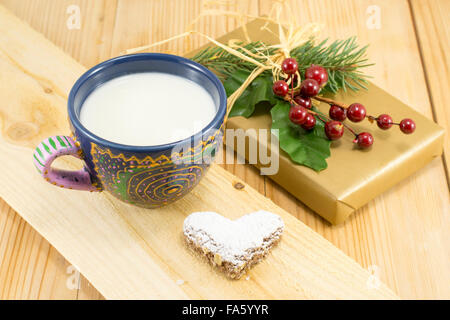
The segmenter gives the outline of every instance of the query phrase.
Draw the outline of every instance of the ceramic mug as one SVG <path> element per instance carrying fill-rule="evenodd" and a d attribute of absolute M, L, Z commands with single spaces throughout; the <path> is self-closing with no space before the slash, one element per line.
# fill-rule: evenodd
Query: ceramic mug
<path fill-rule="evenodd" d="M 132 204 L 150 208 L 158 207 L 175 201 L 185 195 L 196 186 L 205 173 L 222 141 L 224 119 L 226 112 L 226 95 L 223 85 L 213 73 L 204 67 L 188 59 L 173 55 L 152 53 L 144 53 L 117 57 L 94 66 L 79 78 L 70 91 L 68 102 L 68 112 L 72 135 L 68 136 L 60 135 L 47 138 L 38 145 L 33 156 L 35 165 L 43 177 L 49 182 L 60 187 L 79 190 L 96 191 L 106 190 L 119 199 Z M 167 144 L 155 146 L 132 146 L 115 143 L 104 139 L 87 130 L 80 122 L 80 110 L 87 96 L 100 85 L 114 78 L 127 74 L 140 72 L 162 72 L 188 78 L 205 88 L 212 96 L 217 112 L 212 121 L 200 132 L 186 139 Z M 78 171 L 71 171 L 52 168 L 51 164 L 58 156 L 70 155 L 84 160 L 85 165 L 83 169 Z"/>

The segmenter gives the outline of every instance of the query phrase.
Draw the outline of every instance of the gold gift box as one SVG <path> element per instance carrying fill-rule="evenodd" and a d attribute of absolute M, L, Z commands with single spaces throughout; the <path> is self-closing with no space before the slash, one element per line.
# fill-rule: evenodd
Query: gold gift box
<path fill-rule="evenodd" d="M 340 224 L 355 211 L 375 197 L 424 166 L 433 159 L 441 155 L 443 146 L 444 129 L 375 85 L 370 83 L 367 91 L 340 93 L 335 96 L 335 100 L 348 104 L 359 102 L 366 106 L 369 114 L 376 115 L 387 113 L 391 115 L 396 122 L 404 118 L 412 118 L 416 123 L 416 131 L 411 135 L 405 135 L 395 126 L 386 131 L 378 129 L 375 123 L 371 124 L 368 120 L 351 126 L 358 132 L 366 131 L 372 133 L 375 142 L 369 150 L 361 150 L 352 143 L 353 138 L 347 133 L 338 141 L 331 143 L 331 155 L 327 160 L 328 168 L 318 173 L 309 168 L 293 163 L 285 152 L 280 149 L 279 169 L 277 174 L 268 176 L 332 224 Z M 271 116 L 266 112 L 256 112 L 251 118 L 236 117 L 228 118 L 227 129 L 271 129 Z M 275 35 L 260 29 L 264 22 L 256 20 L 246 25 L 248 33 L 253 41 L 261 40 L 267 43 L 277 43 Z M 231 39 L 244 39 L 244 31 L 240 28 L 218 39 L 221 43 L 227 43 Z M 261 146 L 266 145 L 270 150 L 270 134 L 267 141 L 256 141 Z M 319 109 L 326 113 L 328 109 L 325 104 L 320 104 Z M 248 160 L 248 147 L 253 141 L 247 141 L 245 155 Z M 248 137 L 250 140 L 259 138 Z M 278 29 L 270 27 L 272 31 Z M 261 167 L 258 160 L 257 167 Z M 192 53 L 186 56 L 191 57 Z"/>

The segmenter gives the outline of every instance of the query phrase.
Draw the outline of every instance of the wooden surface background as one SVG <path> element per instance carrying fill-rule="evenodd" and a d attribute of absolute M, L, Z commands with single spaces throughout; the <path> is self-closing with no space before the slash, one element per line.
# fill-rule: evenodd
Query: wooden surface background
<path fill-rule="evenodd" d="M 330 225 L 267 178 L 261 177 L 253 167 L 246 165 L 225 165 L 226 168 L 318 232 L 381 279 L 403 298 L 450 298 L 450 241 L 447 233 L 450 228 L 448 173 L 449 146 L 446 138 L 444 157 L 435 160 L 429 165 L 359 210 L 344 224 L 337 226 Z M 289 1 L 294 15 L 300 22 L 317 21 L 325 24 L 324 36 L 339 38 L 357 34 L 361 43 L 370 43 L 369 58 L 377 65 L 369 70 L 374 82 L 381 87 L 447 128 L 449 120 L 447 108 L 449 102 L 449 30 L 450 1 L 444 0 L 337 0 L 306 1 Z M 142 0 L 98 0 L 94 1 L 64 0 L 0 0 L 0 4 L 4 5 L 84 65 L 90 67 L 101 61 L 120 54 L 125 49 L 161 40 L 183 31 L 186 25 L 200 12 L 203 1 Z M 37 299 L 97 299 L 102 297 L 54 248 L 15 213 L 7 204 L 0 200 L 0 299 Z M 209 17 L 201 20 L 197 28 L 213 36 L 219 36 L 237 27 L 239 23 L 229 18 Z M 272 1 L 255 1 L 235 1 L 222 6 L 256 15 L 268 14 Z M 69 5 L 78 5 L 81 11 L 81 29 L 68 30 L 66 24 L 69 15 L 66 11 Z M 181 54 L 188 49 L 185 42 L 180 40 L 161 47 L 161 51 Z M 366 22 L 378 9 L 380 14 L 380 28 L 372 28 Z M 205 42 L 194 38 L 191 47 L 197 47 Z"/>

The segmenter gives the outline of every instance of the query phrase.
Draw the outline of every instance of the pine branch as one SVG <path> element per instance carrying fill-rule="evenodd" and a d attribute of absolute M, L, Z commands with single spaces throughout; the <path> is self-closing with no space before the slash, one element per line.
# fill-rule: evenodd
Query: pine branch
<path fill-rule="evenodd" d="M 303 77 L 306 69 L 312 64 L 321 65 L 327 69 L 329 76 L 328 84 L 321 91 L 336 93 L 339 89 L 356 91 L 362 88 L 366 89 L 367 79 L 369 77 L 360 70 L 370 65 L 365 57 L 367 46 L 359 47 L 354 36 L 345 40 L 337 40 L 327 45 L 328 40 L 324 40 L 315 46 L 313 39 L 294 49 L 290 53 L 292 57 L 296 58 L 299 64 L 299 70 Z M 256 67 L 253 64 L 243 60 L 231 54 L 219 47 L 208 47 L 197 54 L 191 59 L 205 66 L 216 73 L 222 80 L 226 80 L 230 75 L 239 70 L 250 72 Z M 250 42 L 243 47 L 253 53 L 264 52 L 265 55 L 273 55 L 277 49 L 268 49 L 266 45 L 262 42 Z M 269 75 L 271 71 L 265 71 L 262 75 Z M 264 63 L 264 59 L 256 59 L 260 61 Z M 239 50 L 245 54 L 244 50 Z"/>
<path fill-rule="evenodd" d="M 328 39 L 324 40 L 315 46 L 312 39 L 301 46 L 292 50 L 290 54 L 297 59 L 299 65 L 299 69 L 302 75 L 311 64 L 321 65 L 327 69 L 329 77 L 328 83 L 322 92 L 329 92 L 336 93 L 339 89 L 356 91 L 362 88 L 367 89 L 367 80 L 368 76 L 363 73 L 361 69 L 371 65 L 365 57 L 365 54 L 368 46 L 359 47 L 356 41 L 356 37 L 352 37 L 345 40 L 337 40 L 327 45 Z"/>
<path fill-rule="evenodd" d="M 208 47 L 201 51 L 191 58 L 193 60 L 203 65 L 216 73 L 222 80 L 226 80 L 226 78 L 238 70 L 241 70 L 251 72 L 255 67 L 255 65 L 239 58 L 219 47 Z M 253 53 L 263 52 L 266 55 L 271 55 L 275 53 L 276 49 L 268 49 L 262 42 L 259 41 L 253 42 L 243 45 L 243 48 Z M 246 55 L 245 51 L 239 48 L 240 49 L 236 49 Z M 263 62 L 265 61 L 262 59 L 254 59 Z M 242 42 L 237 44 L 242 45 Z"/>

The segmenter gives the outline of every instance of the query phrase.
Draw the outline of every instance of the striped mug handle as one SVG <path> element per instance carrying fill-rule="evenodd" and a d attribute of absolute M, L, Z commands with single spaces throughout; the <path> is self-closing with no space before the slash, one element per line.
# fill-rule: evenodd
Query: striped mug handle
<path fill-rule="evenodd" d="M 70 136 L 52 136 L 42 141 L 37 147 L 33 155 L 34 164 L 40 173 L 48 182 L 61 187 L 72 189 L 90 191 L 101 191 L 98 187 L 93 184 L 89 172 L 88 173 L 84 167 L 82 170 L 75 171 L 63 170 L 50 167 L 52 163 L 58 156 L 69 155 L 82 159 L 82 153 L 80 148 Z"/>

